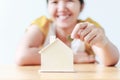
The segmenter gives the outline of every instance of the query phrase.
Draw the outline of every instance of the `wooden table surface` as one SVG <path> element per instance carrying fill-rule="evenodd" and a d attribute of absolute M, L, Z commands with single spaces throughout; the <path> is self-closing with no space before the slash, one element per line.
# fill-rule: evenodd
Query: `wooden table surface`
<path fill-rule="evenodd" d="M 72 73 L 41 73 L 39 72 L 40 68 L 40 66 L 28 66 L 20 67 L 13 65 L 15 66 L 11 65 L 1 65 L 0 68 L 0 80 L 120 80 L 120 70 L 118 68 L 114 67 L 105 67 L 100 65 L 94 64 L 79 64 L 78 66 L 78 64 L 74 66 L 76 72 Z"/>

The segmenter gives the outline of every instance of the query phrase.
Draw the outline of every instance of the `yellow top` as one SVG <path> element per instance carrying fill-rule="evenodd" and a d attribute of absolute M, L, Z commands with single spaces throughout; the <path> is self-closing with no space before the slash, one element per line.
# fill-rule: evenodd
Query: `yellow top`
<path fill-rule="evenodd" d="M 51 22 L 52 21 L 45 16 L 42 16 L 38 18 L 32 22 L 32 26 L 33 24 L 38 26 L 40 30 L 41 31 L 42 31 L 45 36 L 47 35 L 48 31 L 50 26 L 49 26 Z M 93 24 L 97 27 L 99 27 L 97 28 L 101 27 L 98 23 L 90 18 L 85 19 L 87 20 L 79 20 L 79 22 L 89 22 Z M 93 52 L 89 44 L 86 44 L 86 52 L 90 53 L 88 54 L 93 54 Z"/>
<path fill-rule="evenodd" d="M 32 26 L 33 24 L 38 26 L 40 30 L 41 31 L 42 31 L 45 36 L 47 35 L 49 27 L 49 23 L 52 21 L 45 16 L 42 16 L 38 18 L 32 22 Z"/>

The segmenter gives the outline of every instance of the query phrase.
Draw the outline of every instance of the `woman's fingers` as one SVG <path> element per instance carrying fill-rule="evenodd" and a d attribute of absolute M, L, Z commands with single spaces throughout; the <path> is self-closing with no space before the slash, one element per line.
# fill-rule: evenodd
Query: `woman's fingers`
<path fill-rule="evenodd" d="M 84 41 L 84 38 L 94 29 L 94 25 L 89 23 L 88 23 L 87 27 L 84 29 L 80 30 L 80 32 L 78 32 L 78 34 L 81 40 Z"/>
<path fill-rule="evenodd" d="M 80 30 L 81 31 L 87 27 L 87 23 L 80 23 L 76 25 L 71 34 L 71 38 L 75 39 L 73 38 L 79 38 L 78 31 L 80 34 Z"/>
<path fill-rule="evenodd" d="M 105 33 L 104 35 L 104 30 L 101 29 L 103 28 L 99 28 L 97 27 L 93 24 L 86 22 L 82 23 L 78 23 L 73 30 L 71 34 L 71 38 L 75 39 L 76 38 L 81 40 L 85 42 L 91 44 L 89 45 L 100 44 L 104 41 Z"/>
<path fill-rule="evenodd" d="M 84 42 L 85 42 L 90 44 L 91 42 L 92 40 L 93 42 L 94 38 L 96 38 L 98 34 L 96 29 L 93 29 L 91 32 L 84 37 Z"/>

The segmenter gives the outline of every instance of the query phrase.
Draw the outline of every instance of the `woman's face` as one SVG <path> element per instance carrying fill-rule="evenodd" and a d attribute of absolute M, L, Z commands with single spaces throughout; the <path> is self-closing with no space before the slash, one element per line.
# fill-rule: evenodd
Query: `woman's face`
<path fill-rule="evenodd" d="M 48 10 L 50 15 L 52 19 L 56 24 L 57 26 L 62 27 L 69 27 L 76 24 L 77 19 L 81 10 L 79 9 L 81 9 L 81 5 L 79 1 L 80 0 L 48 0 Z"/>

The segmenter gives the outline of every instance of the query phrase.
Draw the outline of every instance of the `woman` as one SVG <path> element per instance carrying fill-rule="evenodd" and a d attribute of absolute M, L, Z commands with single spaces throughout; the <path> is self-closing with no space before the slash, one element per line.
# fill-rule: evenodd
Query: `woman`
<path fill-rule="evenodd" d="M 48 5 L 48 10 L 50 15 L 50 19 L 49 19 L 44 16 L 43 16 L 39 18 L 34 21 L 33 22 L 27 30 L 18 48 L 17 53 L 16 61 L 18 65 L 36 65 L 40 64 L 40 54 L 38 54 L 38 51 L 49 43 L 47 39 L 51 36 L 49 35 L 54 35 L 62 41 L 67 45 L 72 48 L 75 53 L 74 56 L 74 63 L 89 63 L 98 61 L 98 63 L 102 63 L 102 64 L 107 66 L 114 65 L 118 62 L 119 57 L 119 53 L 117 49 L 108 39 L 105 34 L 104 30 L 96 22 L 91 19 L 82 20 L 78 20 L 78 16 L 79 16 L 84 6 L 84 1 L 82 0 L 49 0 L 47 1 Z M 82 48 L 79 45 L 74 47 L 74 43 L 81 44 L 81 42 L 84 42 L 86 48 L 84 52 L 80 50 Z M 67 36 L 71 36 L 72 40 L 73 39 L 75 40 L 71 41 L 67 38 Z M 98 57 L 98 58 L 95 59 L 94 55 Z"/>

